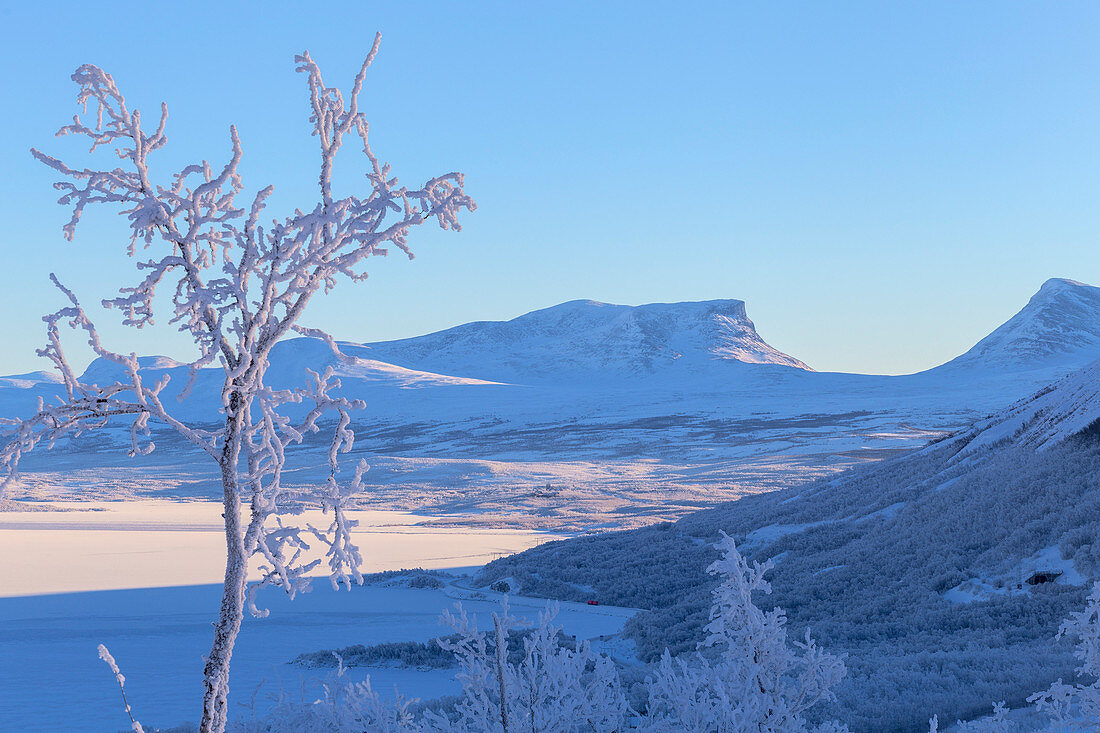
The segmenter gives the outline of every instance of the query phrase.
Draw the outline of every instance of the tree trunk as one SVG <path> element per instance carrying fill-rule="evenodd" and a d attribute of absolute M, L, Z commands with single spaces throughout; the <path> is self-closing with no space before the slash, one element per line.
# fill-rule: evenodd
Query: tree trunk
<path fill-rule="evenodd" d="M 199 729 L 200 733 L 224 733 L 227 723 L 230 662 L 243 617 L 247 579 L 247 560 L 242 533 L 240 501 L 237 484 L 237 455 L 238 417 L 227 419 L 227 436 L 224 444 L 221 465 L 223 492 L 224 521 L 227 551 L 222 600 L 215 628 L 214 640 L 204 668 L 204 684 L 203 713 Z M 236 412 L 237 400 L 231 400 L 231 415 Z"/>

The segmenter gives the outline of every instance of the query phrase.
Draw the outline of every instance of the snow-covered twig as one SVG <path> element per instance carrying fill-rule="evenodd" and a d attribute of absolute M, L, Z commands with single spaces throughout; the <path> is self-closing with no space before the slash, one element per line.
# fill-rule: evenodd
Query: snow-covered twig
<path fill-rule="evenodd" d="M 131 707 L 127 699 L 124 686 L 125 682 L 125 677 L 121 672 L 115 660 L 105 645 L 99 643 L 98 648 L 98 655 L 109 667 L 114 674 L 120 690 L 124 705 L 124 709 L 131 721 L 131 729 L 136 733 L 144 733 L 143 727 L 134 717 L 132 713 Z"/>

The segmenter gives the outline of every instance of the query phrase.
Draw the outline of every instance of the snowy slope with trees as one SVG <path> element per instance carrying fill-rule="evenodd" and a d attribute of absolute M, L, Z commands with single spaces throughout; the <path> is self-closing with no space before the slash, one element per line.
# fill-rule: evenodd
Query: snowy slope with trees
<path fill-rule="evenodd" d="M 570 599 L 594 596 L 603 601 L 648 609 L 627 625 L 643 659 L 657 659 L 666 645 L 674 651 L 689 651 L 702 636 L 711 584 L 697 569 L 714 555 L 709 547 L 721 531 L 728 532 L 751 559 L 774 558 L 772 603 L 786 609 L 794 634 L 810 627 L 823 647 L 848 654 L 849 678 L 838 687 L 837 715 L 855 730 L 924 729 L 931 712 L 951 720 L 986 713 L 992 700 L 1005 700 L 1014 707 L 1058 678 L 1072 679 L 1074 662 L 1068 645 L 1052 642 L 1063 618 L 1083 605 L 1089 582 L 1100 576 L 1100 440 L 1094 427 L 1081 430 L 1073 413 L 1047 425 L 1049 438 L 1038 452 L 1025 433 L 974 446 L 983 431 L 967 430 L 906 455 L 845 473 L 691 514 L 673 524 L 552 543 L 488 564 L 480 578 L 485 584 L 505 575 L 517 581 L 524 593 Z M 1052 403 L 1072 402 L 1075 387 L 1092 373 L 1089 367 L 1046 392 Z M 1011 418 L 1016 406 L 990 420 L 995 425 Z"/>
<path fill-rule="evenodd" d="M 1096 424 L 1100 417 L 1100 360 L 1068 375 L 1051 386 L 1013 404 L 1009 409 L 977 424 L 973 429 L 974 436 L 968 447 L 970 451 L 1004 440 L 1041 449 L 1054 445 Z"/>

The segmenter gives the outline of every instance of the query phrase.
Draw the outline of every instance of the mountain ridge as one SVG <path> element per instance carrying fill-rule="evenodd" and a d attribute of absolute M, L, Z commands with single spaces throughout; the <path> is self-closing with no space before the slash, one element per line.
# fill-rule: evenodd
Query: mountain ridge
<path fill-rule="evenodd" d="M 341 363 L 323 342 L 308 338 L 287 339 L 275 346 L 268 383 L 284 388 L 300 382 L 308 367 L 319 371 L 330 365 L 349 387 L 408 388 L 503 384 L 599 389 L 634 384 L 673 390 L 694 389 L 718 393 L 736 386 L 778 390 L 808 379 L 827 391 L 853 380 L 879 379 L 877 375 L 817 373 L 799 359 L 773 348 L 758 333 L 741 299 L 714 300 L 625 306 L 589 300 L 569 301 L 503 321 L 477 321 L 412 338 L 366 343 L 341 342 L 341 348 L 354 360 Z M 974 380 L 1005 382 L 1005 390 L 1020 398 L 1100 357 L 1100 288 L 1062 277 L 1047 280 L 1022 309 L 963 354 L 935 368 L 912 375 L 880 378 L 919 390 L 976 384 Z M 57 379 L 41 372 L 0 377 L 0 391 L 22 394 L 19 403 L 32 391 L 57 392 Z M 186 381 L 180 363 L 159 355 L 139 359 L 148 379 L 163 373 L 175 374 L 169 392 Z M 121 375 L 119 366 L 98 358 L 82 374 L 83 381 L 103 383 Z M 220 368 L 213 366 L 200 375 L 198 393 L 220 381 Z"/>

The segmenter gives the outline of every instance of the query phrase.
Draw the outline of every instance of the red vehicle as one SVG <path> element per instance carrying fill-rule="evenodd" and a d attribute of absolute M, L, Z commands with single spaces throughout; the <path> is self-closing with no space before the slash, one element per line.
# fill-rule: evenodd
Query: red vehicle
<path fill-rule="evenodd" d="M 599 601 L 597 600 L 588 600 L 586 604 L 594 606 L 599 605 Z"/>

